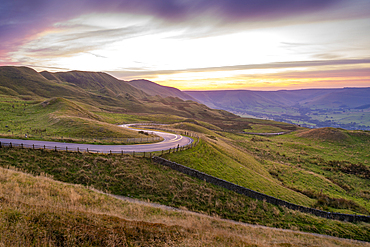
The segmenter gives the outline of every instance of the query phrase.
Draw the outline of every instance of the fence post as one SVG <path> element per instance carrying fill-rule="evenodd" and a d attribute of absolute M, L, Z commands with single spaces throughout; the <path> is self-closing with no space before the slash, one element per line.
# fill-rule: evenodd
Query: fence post
<path fill-rule="evenodd" d="M 33 147 L 34 150 L 34 144 L 32 145 Z"/>
<path fill-rule="evenodd" d="M 145 159 L 145 153 L 144 151 L 143 156 Z"/>
<path fill-rule="evenodd" d="M 79 147 L 77 147 L 77 151 L 79 154 Z"/>
<path fill-rule="evenodd" d="M 123 150 L 121 150 L 121 155 L 123 155 Z"/>
<path fill-rule="evenodd" d="M 12 144 L 11 141 L 9 146 L 11 147 L 9 148 L 12 148 Z"/>
<path fill-rule="evenodd" d="M 112 153 L 110 149 L 110 151 L 110 156 Z"/>
<path fill-rule="evenodd" d="M 87 149 L 86 147 L 86 152 L 89 153 L 88 147 Z"/>
<path fill-rule="evenodd" d="M 23 150 L 23 143 L 21 143 L 21 147 Z"/>
<path fill-rule="evenodd" d="M 45 145 L 44 144 L 44 149 L 46 149 Z"/>
<path fill-rule="evenodd" d="M 0 148 L 2 148 L 1 141 L 0 143 Z"/>
<path fill-rule="evenodd" d="M 135 157 L 135 151 L 133 151 L 133 157 Z"/>
<path fill-rule="evenodd" d="M 55 145 L 55 151 L 57 151 L 57 147 Z"/>

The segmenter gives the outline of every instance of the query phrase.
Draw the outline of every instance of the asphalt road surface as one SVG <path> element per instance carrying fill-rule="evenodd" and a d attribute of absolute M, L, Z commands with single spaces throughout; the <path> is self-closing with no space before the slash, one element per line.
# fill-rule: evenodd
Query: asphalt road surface
<path fill-rule="evenodd" d="M 155 134 L 162 137 L 164 139 L 162 142 L 147 144 L 121 145 L 99 145 L 89 144 L 67 143 L 58 142 L 42 141 L 31 140 L 13 139 L 0 139 L 1 145 L 9 145 L 10 142 L 14 146 L 18 146 L 23 145 L 23 147 L 33 148 L 41 148 L 62 150 L 77 151 L 84 151 L 106 153 L 116 153 L 147 152 L 161 151 L 184 146 L 191 144 L 193 141 L 191 138 L 182 136 L 177 134 L 168 133 L 159 131 L 145 131 L 147 132 Z M 128 128 L 138 131 L 141 129 L 136 129 L 129 127 L 134 124 L 129 124 L 125 125 L 121 125 L 121 127 Z"/>

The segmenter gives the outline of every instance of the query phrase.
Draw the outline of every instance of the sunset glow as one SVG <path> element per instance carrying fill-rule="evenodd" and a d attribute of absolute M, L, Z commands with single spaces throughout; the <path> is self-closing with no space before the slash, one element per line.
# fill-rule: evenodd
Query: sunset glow
<path fill-rule="evenodd" d="M 166 86 L 171 86 L 186 90 L 245 89 L 267 90 L 336 87 L 370 87 L 370 2 L 361 0 L 349 1 L 300 1 L 286 0 L 277 2 L 264 0 L 259 4 L 253 4 L 249 1 L 185 1 L 165 0 L 157 1 L 141 0 L 133 2 L 126 0 L 114 0 L 104 1 L 104 5 L 91 0 L 77 1 L 39 1 L 35 4 L 25 1 L 3 1 L 0 5 L 0 65 L 28 66 L 37 70 L 60 71 L 76 70 L 91 71 L 103 71 L 124 80 L 128 80 L 145 78 Z"/>

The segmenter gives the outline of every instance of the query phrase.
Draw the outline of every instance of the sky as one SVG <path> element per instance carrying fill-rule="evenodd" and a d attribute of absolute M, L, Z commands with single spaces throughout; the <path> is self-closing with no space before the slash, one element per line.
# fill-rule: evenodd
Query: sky
<path fill-rule="evenodd" d="M 0 66 L 27 66 L 39 71 L 46 70 L 52 72 L 76 70 L 85 71 L 104 71 L 122 80 L 147 79 L 162 85 L 175 87 L 184 90 L 231 90 L 235 89 L 262 90 L 357 87 L 370 87 L 370 0 L 148 0 L 1 0 L 0 5 Z"/>

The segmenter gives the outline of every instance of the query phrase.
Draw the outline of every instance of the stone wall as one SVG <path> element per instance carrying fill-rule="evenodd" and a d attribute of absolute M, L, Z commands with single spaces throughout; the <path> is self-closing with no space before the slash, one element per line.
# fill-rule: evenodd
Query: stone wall
<path fill-rule="evenodd" d="M 274 205 L 283 206 L 290 209 L 300 211 L 300 212 L 312 214 L 321 217 L 325 218 L 351 222 L 361 221 L 366 222 L 370 222 L 370 216 L 354 215 L 344 214 L 338 213 L 334 213 L 318 210 L 319 209 L 310 208 L 287 202 L 283 200 L 249 189 L 215 177 L 209 175 L 188 167 L 172 162 L 160 157 L 153 157 L 153 161 L 157 163 L 171 168 L 175 170 L 199 179 L 213 184 L 227 189 L 246 196 L 259 200 L 265 201 Z"/>

